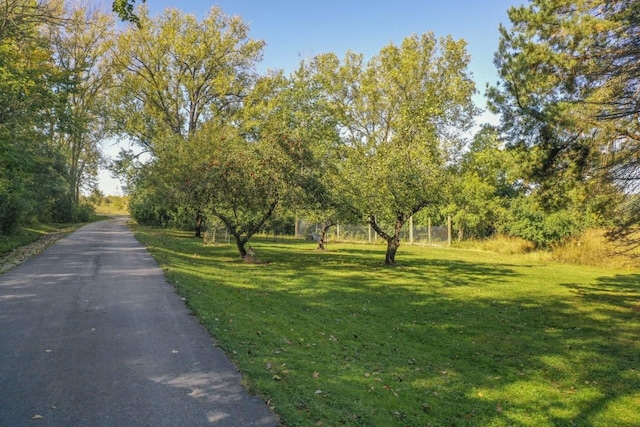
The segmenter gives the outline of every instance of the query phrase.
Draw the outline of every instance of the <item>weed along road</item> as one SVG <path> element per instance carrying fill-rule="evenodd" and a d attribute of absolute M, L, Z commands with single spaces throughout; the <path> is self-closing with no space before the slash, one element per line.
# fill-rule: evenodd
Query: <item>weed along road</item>
<path fill-rule="evenodd" d="M 241 385 L 239 373 L 164 279 L 162 272 L 143 246 L 137 242 L 122 220 L 110 220 L 88 225 L 61 240 L 38 256 L 0 276 L 0 426 L 25 426 L 44 425 L 69 426 L 274 426 L 277 421 L 260 398 L 249 396 Z"/>

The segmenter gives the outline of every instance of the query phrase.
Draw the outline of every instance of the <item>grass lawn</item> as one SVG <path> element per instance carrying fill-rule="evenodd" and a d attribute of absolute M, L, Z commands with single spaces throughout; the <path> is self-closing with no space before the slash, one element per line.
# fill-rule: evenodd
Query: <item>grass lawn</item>
<path fill-rule="evenodd" d="M 384 246 L 333 244 L 327 252 L 316 251 L 314 242 L 254 240 L 251 244 L 260 257 L 271 261 L 267 266 L 242 264 L 233 245 L 205 246 L 188 234 L 134 226 L 138 239 L 147 245 L 181 295 L 242 372 L 249 389 L 263 396 L 285 425 L 448 426 L 640 426 L 640 273 L 547 263 L 485 252 L 443 248 L 400 246 L 396 267 L 383 267 Z"/>

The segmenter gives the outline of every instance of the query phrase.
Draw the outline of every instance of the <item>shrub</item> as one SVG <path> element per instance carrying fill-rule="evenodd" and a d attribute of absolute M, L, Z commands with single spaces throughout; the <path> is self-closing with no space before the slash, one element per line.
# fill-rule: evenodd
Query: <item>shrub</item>
<path fill-rule="evenodd" d="M 162 204 L 157 201 L 151 196 L 145 193 L 135 193 L 130 202 L 130 212 L 133 219 L 139 224 L 157 227 L 163 226 L 167 226 L 170 218 L 168 210 L 162 206 Z"/>
<path fill-rule="evenodd" d="M 584 228 L 584 218 L 580 213 L 570 210 L 561 210 L 554 212 L 546 212 L 530 196 L 513 200 L 510 212 L 511 218 L 507 219 L 501 226 L 501 231 L 515 237 L 519 237 L 534 243 L 538 248 L 549 248 L 553 245 L 557 244 L 570 237 L 580 234 Z"/>
<path fill-rule="evenodd" d="M 0 187 L 0 234 L 10 234 L 17 228 L 20 223 L 21 214 L 23 213 L 24 207 L 16 193 L 7 188 Z"/>
<path fill-rule="evenodd" d="M 93 206 L 88 204 L 79 204 L 74 206 L 73 213 L 73 222 L 88 222 L 92 219 L 90 218 L 95 214 L 95 210 Z"/>

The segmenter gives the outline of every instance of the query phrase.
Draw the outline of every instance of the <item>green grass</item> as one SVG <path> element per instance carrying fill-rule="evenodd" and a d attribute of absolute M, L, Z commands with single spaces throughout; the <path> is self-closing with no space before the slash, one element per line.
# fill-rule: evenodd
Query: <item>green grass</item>
<path fill-rule="evenodd" d="M 48 234 L 55 233 L 62 231 L 68 227 L 68 225 L 59 225 L 37 224 L 19 228 L 14 234 L 6 235 L 0 235 L 0 256 L 4 255 L 21 246 L 28 244 L 37 240 Z"/>
<path fill-rule="evenodd" d="M 317 251 L 310 242 L 256 240 L 252 245 L 260 257 L 272 261 L 267 265 L 242 264 L 233 246 L 207 246 L 183 233 L 135 227 L 138 238 L 149 248 L 185 300 L 243 373 L 248 388 L 264 397 L 288 426 L 302 425 L 522 426 L 637 426 L 640 407 L 640 273 L 532 261 L 527 258 L 467 250 L 402 246 L 397 256 L 398 267 L 383 267 L 384 247 L 363 245 L 329 245 L 330 252 Z"/>
<path fill-rule="evenodd" d="M 36 241 L 50 234 L 64 233 L 68 233 L 86 224 L 87 223 L 58 223 L 50 224 L 37 223 L 21 227 L 14 233 L 8 235 L 0 234 L 0 256 L 3 256 L 20 247 Z M 93 215 L 90 221 L 97 221 L 107 219 L 107 217 L 98 215 Z"/>

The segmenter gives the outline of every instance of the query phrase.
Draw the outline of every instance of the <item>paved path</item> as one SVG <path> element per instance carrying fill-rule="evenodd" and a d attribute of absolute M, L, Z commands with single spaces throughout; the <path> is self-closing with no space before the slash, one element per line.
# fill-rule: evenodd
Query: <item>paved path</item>
<path fill-rule="evenodd" d="M 111 220 L 88 225 L 61 240 L 38 256 L 0 276 L 0 426 L 56 425 L 63 426 L 274 426 L 277 422 L 262 400 L 248 395 L 240 384 L 240 375 L 175 293 L 150 255 L 136 240 L 121 220 Z"/>

